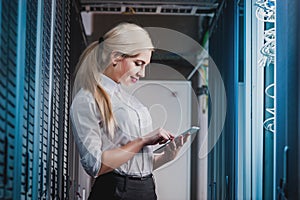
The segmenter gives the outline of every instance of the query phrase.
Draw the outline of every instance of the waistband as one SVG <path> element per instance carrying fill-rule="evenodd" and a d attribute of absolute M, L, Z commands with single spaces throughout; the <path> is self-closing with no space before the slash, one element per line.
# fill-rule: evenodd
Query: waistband
<path fill-rule="evenodd" d="M 152 173 L 141 177 L 140 176 L 136 176 L 124 174 L 121 174 L 114 171 L 112 174 L 118 177 L 126 178 L 130 180 L 138 180 L 142 181 L 150 179 L 154 176 L 153 175 Z"/>

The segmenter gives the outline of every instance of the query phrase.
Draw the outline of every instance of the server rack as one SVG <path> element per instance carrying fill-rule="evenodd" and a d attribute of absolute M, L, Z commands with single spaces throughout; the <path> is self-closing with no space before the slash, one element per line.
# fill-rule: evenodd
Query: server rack
<path fill-rule="evenodd" d="M 17 61 L 17 30 L 18 26 L 17 23 L 17 3 L 15 0 L 4 3 L 4 1 L 1 6 L 1 35 L 0 42 L 1 46 L 0 51 L 1 58 L 0 77 L 0 110 L 1 108 L 0 117 L 0 170 L 1 174 L 0 181 L 0 199 L 7 199 L 13 195 L 14 170 L 16 170 L 15 161 L 15 145 L 16 139 L 15 135 L 17 114 L 16 101 L 16 89 L 17 67 L 16 69 Z"/>
<path fill-rule="evenodd" d="M 68 141 L 69 125 L 68 116 L 70 77 L 69 67 L 70 37 L 70 14 L 71 4 L 70 0 L 65 1 L 61 0 L 54 1 L 50 0 L 39 1 L 27 0 L 0 1 L 0 56 L 0 122 L 0 199 L 68 199 L 69 178 L 68 165 Z"/>

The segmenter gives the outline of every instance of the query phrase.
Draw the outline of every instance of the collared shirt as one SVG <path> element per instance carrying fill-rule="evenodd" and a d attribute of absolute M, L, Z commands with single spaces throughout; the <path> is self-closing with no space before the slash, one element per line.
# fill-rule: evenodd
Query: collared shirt
<path fill-rule="evenodd" d="M 89 175 L 90 175 L 96 178 L 101 166 L 101 156 L 103 151 L 110 149 L 116 148 L 125 144 L 152 131 L 152 120 L 148 109 L 138 100 L 124 91 L 121 86 L 103 74 L 100 74 L 101 80 L 101 85 L 109 95 L 111 100 L 113 113 L 117 123 L 117 129 L 113 138 L 111 139 L 102 126 L 102 120 L 95 100 L 91 92 L 82 89 L 74 96 L 70 110 L 70 116 L 74 138 L 81 158 L 81 164 Z M 116 171 L 121 174 L 126 174 L 136 176 L 144 176 L 152 173 L 153 167 L 153 150 L 152 146 L 145 146 L 131 159 L 115 170 Z"/>

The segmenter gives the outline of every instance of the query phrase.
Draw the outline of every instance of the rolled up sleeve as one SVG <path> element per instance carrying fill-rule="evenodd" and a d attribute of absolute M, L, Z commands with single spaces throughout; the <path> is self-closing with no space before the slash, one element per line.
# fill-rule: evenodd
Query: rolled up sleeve
<path fill-rule="evenodd" d="M 81 160 L 80 160 L 82 165 L 85 170 L 90 176 L 97 177 L 98 173 L 100 170 L 101 166 L 102 146 L 102 142 L 101 138 L 102 134 L 99 124 L 100 120 L 101 120 L 97 111 L 96 103 L 94 98 L 89 98 L 82 96 L 73 100 L 70 110 L 70 118 L 72 126 L 72 130 L 74 137 L 80 156 Z"/>

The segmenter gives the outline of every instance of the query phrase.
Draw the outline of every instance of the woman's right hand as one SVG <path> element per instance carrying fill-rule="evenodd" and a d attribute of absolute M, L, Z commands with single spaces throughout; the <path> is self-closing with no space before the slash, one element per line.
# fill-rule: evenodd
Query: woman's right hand
<path fill-rule="evenodd" d="M 142 137 L 143 141 L 144 141 L 144 145 L 153 145 L 166 143 L 167 141 L 175 139 L 174 138 L 174 136 L 168 131 L 163 129 L 163 128 L 159 128 L 155 130 Z"/>
<path fill-rule="evenodd" d="M 108 150 L 103 151 L 101 159 L 101 165 L 100 170 L 98 174 L 99 175 L 106 173 L 121 166 L 123 164 L 129 160 L 145 146 L 145 145 L 149 145 L 162 144 L 170 140 L 174 140 L 174 137 L 170 132 L 165 130 L 161 128 L 159 128 L 149 133 L 144 136 L 131 141 L 124 145 L 117 148 L 113 148 Z"/>

